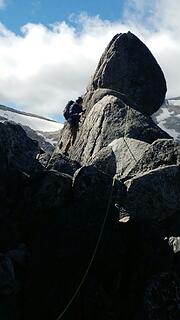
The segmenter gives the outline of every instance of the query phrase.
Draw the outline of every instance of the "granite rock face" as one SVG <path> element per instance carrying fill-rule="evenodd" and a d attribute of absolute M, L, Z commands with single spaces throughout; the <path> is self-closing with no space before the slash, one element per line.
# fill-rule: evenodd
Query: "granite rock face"
<path fill-rule="evenodd" d="M 139 159 L 141 159 L 143 154 L 149 145 L 149 144 L 141 141 L 130 138 L 120 138 L 112 141 L 108 146 L 103 148 L 93 157 L 89 160 L 89 164 L 96 167 L 100 170 L 104 171 L 109 174 L 113 176 L 115 175 L 120 178 L 125 178 L 132 169 L 135 166 Z"/>
<path fill-rule="evenodd" d="M 60 154 L 52 156 L 46 164 L 46 168 L 49 170 L 55 170 L 60 172 L 63 173 L 73 176 L 73 175 L 77 169 L 78 170 L 81 167 L 79 163 L 77 161 L 73 161 L 63 154 Z"/>
<path fill-rule="evenodd" d="M 122 179 L 126 177 L 134 166 L 138 161 L 140 159 L 141 159 L 146 149 L 148 148 L 149 144 L 145 142 L 138 140 L 130 138 L 120 138 L 118 139 L 113 141 L 109 146 L 111 146 L 115 155 L 116 161 L 116 176 Z"/>
<path fill-rule="evenodd" d="M 170 136 L 158 127 L 149 116 L 144 115 L 138 111 L 130 107 L 117 97 L 110 95 L 105 96 L 94 105 L 89 112 L 80 127 L 75 143 L 71 148 L 69 152 L 71 158 L 79 162 L 84 165 L 89 161 L 90 157 L 94 156 L 98 152 L 104 147 L 108 146 L 113 140 L 126 136 L 126 137 L 131 138 L 149 143 L 153 142 L 159 138 L 170 138 Z M 69 132 L 68 127 L 65 126 L 62 132 L 62 136 L 59 142 L 60 150 L 57 146 L 56 152 L 63 152 L 63 147 L 64 149 L 69 138 Z"/>
<path fill-rule="evenodd" d="M 126 95 L 137 105 L 140 112 L 151 115 L 153 113 L 158 110 L 164 101 L 166 90 L 166 82 L 162 70 L 149 50 L 135 35 L 130 32 L 122 34 L 117 34 L 110 42 L 102 56 L 96 70 L 89 89 L 90 91 L 94 91 L 99 88 L 106 88 L 115 90 Z"/>

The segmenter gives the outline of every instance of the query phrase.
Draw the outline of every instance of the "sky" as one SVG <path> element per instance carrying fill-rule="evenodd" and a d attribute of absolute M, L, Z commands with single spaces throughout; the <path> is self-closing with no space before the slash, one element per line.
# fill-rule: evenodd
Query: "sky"
<path fill-rule="evenodd" d="M 99 60 L 105 48 L 114 35 L 118 33 L 130 31 L 137 35 L 149 48 L 160 65 L 166 77 L 168 89 L 167 97 L 180 96 L 180 21 L 179 17 L 180 7 L 180 0 L 174 0 L 85 0 L 0 0 L 0 103 L 9 106 L 25 111 L 61 120 L 61 115 L 67 101 L 85 93 L 87 87 L 95 70 Z"/>

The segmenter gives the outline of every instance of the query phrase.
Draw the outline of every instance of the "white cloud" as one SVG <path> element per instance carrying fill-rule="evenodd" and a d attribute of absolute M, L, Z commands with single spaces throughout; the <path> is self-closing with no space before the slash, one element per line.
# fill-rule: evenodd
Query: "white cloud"
<path fill-rule="evenodd" d="M 5 6 L 5 0 L 0 0 L 0 9 L 3 9 Z"/>
<path fill-rule="evenodd" d="M 177 36 L 180 30 L 180 22 L 179 18 L 180 6 L 180 1 L 178 0 L 157 0 L 154 7 L 154 22 L 156 23 L 156 27 L 160 26 L 161 29 L 168 30 L 175 33 Z"/>
<path fill-rule="evenodd" d="M 160 64 L 165 74 L 168 84 L 168 96 L 180 95 L 180 67 L 178 62 L 180 54 L 180 46 L 179 31 L 180 23 L 178 17 L 179 8 L 180 4 L 178 0 L 171 1 L 167 0 L 154 0 L 153 6 L 147 6 L 147 2 L 143 0 L 133 0 L 126 10 L 124 22 L 118 21 L 115 22 L 103 21 L 98 17 L 88 17 L 84 15 L 79 16 L 74 28 L 65 22 L 61 22 L 49 27 L 39 24 L 26 24 L 22 29 L 22 35 L 17 35 L 8 30 L 1 23 L 0 28 L 0 103 L 16 105 L 25 110 L 48 116 L 54 116 L 62 111 L 67 100 L 74 98 L 84 93 L 89 81 L 95 69 L 99 59 L 107 44 L 116 33 L 123 32 L 130 30 L 140 37 L 150 49 Z M 168 18 L 168 8 L 171 8 L 170 13 L 170 21 Z M 148 25 L 145 20 L 148 9 Z"/>
<path fill-rule="evenodd" d="M 84 93 L 87 85 L 99 59 L 105 47 L 109 41 L 119 30 L 119 25 L 101 21 L 98 17 L 92 18 L 81 16 L 79 22 L 82 28 L 80 34 L 72 27 L 69 26 L 64 22 L 55 25 L 50 28 L 40 25 L 28 24 L 22 28 L 23 36 L 18 36 L 7 30 L 4 26 L 0 25 L 0 62 L 1 66 L 0 83 L 0 103 L 14 103 L 29 111 L 43 114 L 44 115 L 53 115 L 62 111 L 67 100 L 74 98 Z M 121 31 L 127 31 L 125 27 L 121 26 Z"/>

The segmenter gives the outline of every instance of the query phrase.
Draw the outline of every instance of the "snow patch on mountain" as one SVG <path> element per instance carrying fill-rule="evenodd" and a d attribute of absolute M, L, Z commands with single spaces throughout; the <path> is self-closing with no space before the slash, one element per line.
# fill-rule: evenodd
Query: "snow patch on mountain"
<path fill-rule="evenodd" d="M 172 99 L 168 100 L 169 102 L 169 104 L 171 104 L 175 106 L 178 106 L 179 108 L 180 104 L 180 99 Z"/>
<path fill-rule="evenodd" d="M 44 131 L 49 132 L 56 131 L 62 129 L 63 125 L 63 124 L 53 121 L 51 121 L 44 119 L 36 117 L 23 114 L 16 113 L 16 111 L 12 112 L 13 111 L 4 110 L 0 109 L 0 116 L 2 119 L 1 121 L 9 120 L 7 121 L 13 121 L 20 124 L 21 125 L 25 126 L 29 126 L 31 128 L 36 131 Z"/>
<path fill-rule="evenodd" d="M 158 123 L 160 123 L 166 120 L 170 117 L 171 117 L 172 114 L 174 114 L 174 111 L 170 111 L 166 108 L 162 108 L 161 112 L 158 116 L 157 114 L 156 120 L 157 118 Z"/>
<path fill-rule="evenodd" d="M 48 132 L 46 132 L 46 135 L 42 133 L 38 132 L 37 131 L 37 135 L 40 137 L 44 137 L 47 143 L 51 143 L 50 144 L 55 146 L 57 142 L 57 141 L 56 137 L 50 138 L 48 136 Z"/>
<path fill-rule="evenodd" d="M 28 136 L 33 140 L 34 140 L 38 141 L 40 148 L 51 155 L 54 150 L 55 146 L 59 138 L 59 133 L 63 126 L 64 125 L 53 120 L 45 118 L 41 116 L 38 116 L 34 114 L 24 112 L 8 107 L 1 105 L 0 106 L 0 122 L 10 121 L 20 125 L 22 126 Z"/>
<path fill-rule="evenodd" d="M 161 108 L 153 115 L 153 119 L 158 125 L 161 129 L 165 131 L 169 134 L 176 140 L 180 141 L 180 119 L 179 121 L 180 115 L 180 97 L 166 100 L 165 101 Z"/>

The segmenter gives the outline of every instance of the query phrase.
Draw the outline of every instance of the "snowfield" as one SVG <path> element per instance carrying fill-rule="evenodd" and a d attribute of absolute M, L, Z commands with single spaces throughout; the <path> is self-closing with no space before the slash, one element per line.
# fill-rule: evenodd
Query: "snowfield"
<path fill-rule="evenodd" d="M 169 104 L 171 104 L 175 106 L 180 106 L 180 99 L 174 99 L 176 100 L 172 99 L 167 100 L 169 101 Z"/>
<path fill-rule="evenodd" d="M 161 129 L 165 131 L 176 140 L 179 141 L 180 141 L 180 99 L 168 99 L 170 100 L 165 100 L 165 102 L 163 105 L 152 117 Z"/>
<path fill-rule="evenodd" d="M 35 116 L 33 116 L 17 113 L 15 109 L 14 112 L 6 110 L 2 110 L 0 107 L 0 118 L 2 117 L 2 119 L 0 119 L 0 121 L 3 122 L 6 120 L 10 121 L 14 121 L 14 122 L 24 126 L 28 126 L 32 129 L 36 131 L 40 131 L 49 132 L 57 131 L 63 128 L 63 124 L 53 121 L 39 118 Z"/>

